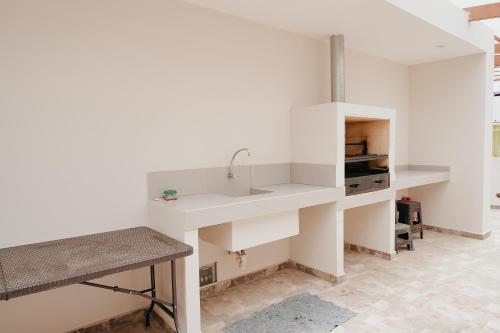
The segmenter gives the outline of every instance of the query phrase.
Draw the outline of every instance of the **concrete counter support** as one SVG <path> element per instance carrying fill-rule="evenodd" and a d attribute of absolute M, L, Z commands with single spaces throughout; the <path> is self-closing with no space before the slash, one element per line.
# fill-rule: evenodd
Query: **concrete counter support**
<path fill-rule="evenodd" d="M 384 256 L 390 258 L 395 255 L 394 241 L 395 225 L 395 200 L 389 200 L 373 204 L 345 210 L 344 214 L 345 230 L 345 241 L 350 244 L 378 252 Z"/>
<path fill-rule="evenodd" d="M 292 261 L 305 266 L 318 272 L 312 272 L 320 275 L 325 274 L 330 275 L 333 280 L 337 280 L 344 276 L 344 231 L 343 212 L 336 203 L 330 203 L 301 209 L 299 214 L 300 224 L 300 234 L 290 239 L 290 257 Z"/>

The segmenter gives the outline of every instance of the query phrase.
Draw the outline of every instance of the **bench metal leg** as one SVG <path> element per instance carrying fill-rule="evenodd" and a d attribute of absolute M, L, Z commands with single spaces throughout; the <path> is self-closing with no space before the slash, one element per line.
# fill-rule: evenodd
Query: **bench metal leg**
<path fill-rule="evenodd" d="M 175 260 L 171 260 L 171 275 L 172 299 L 172 303 L 167 305 L 171 306 L 172 310 L 168 309 L 165 305 L 154 300 L 152 300 L 150 305 L 145 314 L 145 325 L 148 326 L 150 325 L 150 320 L 151 314 L 155 305 L 156 305 L 171 317 L 173 318 L 176 332 L 180 333 L 178 321 L 177 300 L 176 275 L 176 267 Z M 151 290 L 151 296 L 156 299 L 155 273 L 155 269 L 154 266 L 150 266 Z"/>
<path fill-rule="evenodd" d="M 155 275 L 155 270 L 154 265 L 150 266 L 150 270 L 151 290 L 151 295 L 152 297 L 156 297 Z M 151 303 L 148 309 L 146 310 L 145 315 L 145 323 L 146 327 L 150 327 L 150 319 L 155 303 L 156 305 L 155 301 L 151 301 Z"/>
<path fill-rule="evenodd" d="M 171 274 L 172 286 L 171 284 L 172 290 L 172 309 L 175 328 L 177 333 L 180 333 L 178 321 L 177 299 L 176 276 L 176 267 L 175 260 L 171 260 Z"/>
<path fill-rule="evenodd" d="M 163 300 L 156 297 L 155 269 L 154 265 L 150 266 L 150 279 L 151 287 L 141 291 L 123 288 L 116 286 L 111 286 L 90 282 L 83 282 L 80 284 L 84 285 L 113 291 L 142 297 L 151 301 L 149 308 L 145 312 L 145 325 L 149 327 L 150 323 L 151 315 L 155 306 L 161 309 L 174 320 L 175 328 L 177 333 L 180 333 L 178 321 L 177 301 L 176 278 L 176 271 L 175 260 L 171 260 L 172 284 L 172 303 Z M 149 291 L 152 295 L 148 295 Z"/>

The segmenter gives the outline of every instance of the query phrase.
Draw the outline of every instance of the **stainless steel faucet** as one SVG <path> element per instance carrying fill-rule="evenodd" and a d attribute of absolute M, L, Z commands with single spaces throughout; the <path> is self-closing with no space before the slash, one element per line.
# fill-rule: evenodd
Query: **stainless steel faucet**
<path fill-rule="evenodd" d="M 229 167 L 229 171 L 227 175 L 228 178 L 233 178 L 235 177 L 234 173 L 233 168 L 234 161 L 239 152 L 246 151 L 249 157 L 250 155 L 251 157 L 250 150 L 249 152 L 248 148 L 242 148 L 238 150 L 234 153 L 234 154 L 231 160 L 230 166 Z"/>

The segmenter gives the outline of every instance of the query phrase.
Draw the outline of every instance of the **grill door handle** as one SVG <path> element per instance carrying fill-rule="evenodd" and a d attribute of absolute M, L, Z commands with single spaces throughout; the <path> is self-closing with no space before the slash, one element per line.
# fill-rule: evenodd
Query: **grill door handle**
<path fill-rule="evenodd" d="M 381 184 L 385 181 L 381 180 L 375 180 L 374 183 L 379 184 Z"/>
<path fill-rule="evenodd" d="M 361 185 L 359 184 L 353 184 L 349 185 L 351 188 L 357 188 Z"/>

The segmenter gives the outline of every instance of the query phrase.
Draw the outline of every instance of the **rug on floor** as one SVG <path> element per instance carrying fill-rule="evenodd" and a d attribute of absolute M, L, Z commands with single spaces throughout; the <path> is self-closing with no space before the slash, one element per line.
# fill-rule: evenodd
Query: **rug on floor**
<path fill-rule="evenodd" d="M 288 298 L 278 303 L 273 304 L 259 311 L 248 317 L 233 323 L 225 327 L 224 331 L 228 333 L 301 333 L 305 332 L 312 333 L 329 333 L 336 327 L 357 315 L 356 313 L 346 308 L 338 306 L 331 302 L 320 299 L 317 295 L 313 295 L 309 293 L 306 293 Z"/>

